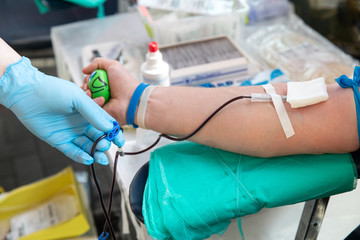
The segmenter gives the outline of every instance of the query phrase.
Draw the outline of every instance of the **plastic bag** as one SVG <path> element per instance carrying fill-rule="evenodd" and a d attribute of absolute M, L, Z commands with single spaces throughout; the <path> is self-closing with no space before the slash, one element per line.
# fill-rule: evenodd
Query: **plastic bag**
<path fill-rule="evenodd" d="M 247 42 L 270 66 L 279 68 L 289 77 L 291 81 L 306 81 L 321 77 L 325 78 L 327 84 L 336 82 L 333 80 L 343 74 L 351 75 L 353 66 L 346 64 L 342 58 L 329 48 L 321 44 L 316 39 L 301 33 L 291 30 L 282 24 L 277 24 L 272 26 L 260 29 L 247 38 Z"/>

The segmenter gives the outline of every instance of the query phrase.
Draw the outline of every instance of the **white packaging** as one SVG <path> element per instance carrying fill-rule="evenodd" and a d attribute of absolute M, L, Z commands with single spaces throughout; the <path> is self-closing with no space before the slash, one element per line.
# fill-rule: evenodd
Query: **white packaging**
<path fill-rule="evenodd" d="M 291 107 L 294 108 L 302 107 L 315 104 L 327 100 L 328 98 L 327 88 L 325 83 L 325 79 L 322 77 L 310 81 L 300 82 L 287 82 L 287 102 L 290 103 Z"/>
<path fill-rule="evenodd" d="M 137 4 L 158 9 L 163 9 L 167 10 L 174 11 L 178 10 L 198 14 L 206 14 L 213 15 L 227 13 L 231 13 L 236 6 L 240 4 L 239 2 L 244 2 L 246 1 L 223 0 L 206 0 L 208 1 L 200 0 L 183 0 L 179 1 L 169 0 L 160 0 L 162 1 L 154 0 L 139 0 Z"/>
<path fill-rule="evenodd" d="M 214 5 L 210 8 L 205 9 L 203 5 L 208 5 L 208 1 L 201 0 L 203 3 L 197 6 L 195 1 L 191 0 L 183 1 L 164 1 L 160 0 L 158 6 L 148 4 L 144 5 L 138 4 L 138 11 L 151 39 L 152 39 L 162 45 L 211 37 L 223 35 L 227 35 L 236 41 L 240 39 L 241 32 L 248 18 L 249 7 L 246 0 L 240 0 L 232 1 L 233 5 L 231 11 L 224 11 Z M 202 12 L 197 11 L 196 15 L 191 9 L 193 7 L 199 7 Z M 165 2 L 170 2 L 172 9 L 167 8 Z M 191 6 L 186 6 L 188 2 Z M 215 15 L 207 15 L 209 14 L 217 14 Z"/>
<path fill-rule="evenodd" d="M 289 1 L 287 0 L 248 0 L 247 2 L 249 6 L 249 12 L 248 16 L 249 20 L 249 23 L 255 23 L 268 19 L 272 18 L 289 13 L 291 10 L 291 5 Z"/>
<path fill-rule="evenodd" d="M 214 82 L 230 80 L 234 82 L 241 79 L 243 81 L 249 78 L 249 66 L 251 62 L 254 70 L 256 68 L 255 74 L 261 70 L 259 66 L 227 36 L 218 36 L 194 41 L 190 41 L 162 46 L 160 49 L 166 62 L 170 63 L 171 69 L 170 77 L 171 81 L 171 85 L 184 85 L 197 86 Z M 253 77 L 254 73 L 250 75 Z"/>

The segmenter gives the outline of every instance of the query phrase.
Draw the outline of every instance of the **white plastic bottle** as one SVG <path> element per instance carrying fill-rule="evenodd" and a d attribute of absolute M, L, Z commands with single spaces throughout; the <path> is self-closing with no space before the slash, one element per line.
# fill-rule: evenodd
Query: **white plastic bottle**
<path fill-rule="evenodd" d="M 149 45 L 149 51 L 146 55 L 146 60 L 141 66 L 141 70 L 143 81 L 143 82 L 155 85 L 166 86 L 170 86 L 170 69 L 169 64 L 164 61 L 163 60 L 162 55 L 158 48 L 157 42 L 150 42 Z"/>
<path fill-rule="evenodd" d="M 156 42 L 149 42 L 149 51 L 146 55 L 146 60 L 141 66 L 141 70 L 142 78 L 143 82 L 154 85 L 163 86 L 170 86 L 170 69 L 169 64 L 163 61 L 162 55 L 159 50 Z M 140 128 L 136 128 L 136 143 L 138 148 L 141 149 L 151 145 L 156 140 L 160 133 L 154 131 Z"/>

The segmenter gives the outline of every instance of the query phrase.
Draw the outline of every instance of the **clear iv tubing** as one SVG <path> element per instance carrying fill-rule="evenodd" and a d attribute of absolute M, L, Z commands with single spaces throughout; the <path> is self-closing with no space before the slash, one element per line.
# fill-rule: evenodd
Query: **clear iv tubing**
<path fill-rule="evenodd" d="M 160 140 L 163 137 L 173 141 L 183 141 L 189 139 L 201 130 L 218 112 L 231 103 L 241 99 L 250 99 L 255 102 L 259 102 L 258 101 L 257 97 L 261 96 L 260 97 L 261 102 L 265 102 L 272 101 L 268 94 L 263 94 L 262 96 L 258 95 L 246 96 L 238 96 L 231 99 L 226 102 L 219 107 L 209 116 L 206 119 L 200 126 L 191 133 L 183 137 L 176 137 L 165 134 L 160 134 L 155 142 L 148 147 L 142 150 L 134 152 L 124 152 L 123 156 L 124 155 L 135 155 L 140 154 L 149 150 L 155 146 Z M 109 201 L 108 210 L 106 210 L 102 193 L 98 182 L 93 164 L 90 165 L 92 176 L 94 180 L 98 193 L 102 209 L 106 219 L 102 235 L 106 233 L 108 227 L 110 228 L 110 232 L 114 240 L 116 239 L 114 229 L 112 225 L 110 217 L 111 213 L 111 207 L 116 177 L 116 171 L 118 159 L 119 155 L 122 155 L 121 152 L 117 151 L 115 156 L 113 173 Z M 92 147 L 91 152 L 91 156 L 94 156 L 96 146 L 100 140 L 106 138 L 107 134 L 104 134 L 95 141 Z"/>

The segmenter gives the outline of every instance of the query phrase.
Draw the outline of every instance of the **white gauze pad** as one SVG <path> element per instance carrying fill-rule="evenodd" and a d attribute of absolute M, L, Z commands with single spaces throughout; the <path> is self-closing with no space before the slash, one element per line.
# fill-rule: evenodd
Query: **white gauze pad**
<path fill-rule="evenodd" d="M 327 100 L 328 98 L 327 87 L 326 89 L 325 79 L 322 77 L 310 81 L 298 82 L 287 82 L 287 101 L 291 106 L 293 108 L 297 108 L 315 104 Z"/>

